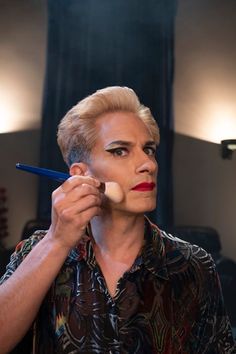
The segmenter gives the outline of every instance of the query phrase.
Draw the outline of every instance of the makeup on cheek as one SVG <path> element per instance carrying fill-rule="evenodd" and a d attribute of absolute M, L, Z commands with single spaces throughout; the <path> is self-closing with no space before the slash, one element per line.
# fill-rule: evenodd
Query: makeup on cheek
<path fill-rule="evenodd" d="M 121 187 L 118 183 L 114 182 L 101 182 L 101 184 L 99 188 L 100 191 L 105 194 L 107 198 L 108 198 L 115 203 L 119 203 L 124 199 L 124 195 L 123 191 Z"/>
<path fill-rule="evenodd" d="M 49 178 L 57 181 L 61 183 L 62 183 L 66 180 L 71 177 L 69 174 L 56 171 L 48 169 L 31 166 L 19 163 L 16 163 L 16 168 L 21 170 Z M 100 192 L 105 194 L 104 195 L 115 203 L 119 203 L 123 200 L 124 196 L 124 193 L 121 187 L 118 183 L 114 182 L 101 182 L 101 184 L 99 187 Z"/>

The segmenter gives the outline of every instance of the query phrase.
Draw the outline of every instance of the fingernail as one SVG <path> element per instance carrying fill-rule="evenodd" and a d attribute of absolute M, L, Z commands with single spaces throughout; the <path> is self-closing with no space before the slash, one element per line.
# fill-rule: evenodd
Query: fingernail
<path fill-rule="evenodd" d="M 96 187 L 100 187 L 101 183 L 99 180 L 95 179 L 95 181 Z"/>

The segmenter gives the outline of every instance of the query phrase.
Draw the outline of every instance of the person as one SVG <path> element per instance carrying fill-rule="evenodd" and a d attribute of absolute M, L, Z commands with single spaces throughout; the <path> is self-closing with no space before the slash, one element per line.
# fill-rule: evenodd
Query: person
<path fill-rule="evenodd" d="M 71 176 L 53 192 L 51 223 L 48 231 L 37 231 L 28 239 L 23 241 L 17 246 L 1 282 L 0 291 L 0 354 L 8 352 L 20 341 L 32 326 L 34 335 L 32 352 L 39 354 L 66 353 L 113 353 L 136 353 L 209 354 L 236 353 L 229 321 L 225 309 L 216 268 L 211 256 L 198 246 L 189 244 L 161 230 L 144 215 L 155 208 L 156 204 L 158 166 L 155 155 L 159 141 L 159 130 L 149 108 L 142 105 L 134 91 L 128 87 L 115 87 L 102 89 L 83 99 L 68 112 L 59 125 L 58 132 L 58 142 Z M 123 192 L 120 202 L 114 202 L 99 190 L 102 182 L 116 182 Z"/>

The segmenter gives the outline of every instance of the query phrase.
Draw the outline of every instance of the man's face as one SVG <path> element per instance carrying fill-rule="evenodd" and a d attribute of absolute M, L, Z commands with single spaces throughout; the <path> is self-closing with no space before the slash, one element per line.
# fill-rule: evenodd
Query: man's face
<path fill-rule="evenodd" d="M 97 133 L 97 140 L 91 152 L 88 167 L 91 174 L 103 182 L 112 181 L 119 183 L 124 193 L 124 198 L 122 202 L 118 204 L 108 203 L 110 208 L 128 213 L 143 213 L 154 209 L 156 204 L 156 191 L 157 164 L 155 156 L 156 145 L 144 123 L 133 113 L 121 112 L 115 112 L 113 113 L 107 113 L 98 118 L 96 123 Z"/>

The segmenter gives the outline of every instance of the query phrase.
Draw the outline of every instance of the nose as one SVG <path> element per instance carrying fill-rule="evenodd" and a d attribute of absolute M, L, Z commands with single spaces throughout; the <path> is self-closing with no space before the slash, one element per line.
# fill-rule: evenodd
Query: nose
<path fill-rule="evenodd" d="M 152 175 L 158 172 L 158 165 L 156 159 L 152 156 L 147 155 L 143 150 L 139 155 L 136 162 L 136 173 L 146 173 Z"/>

